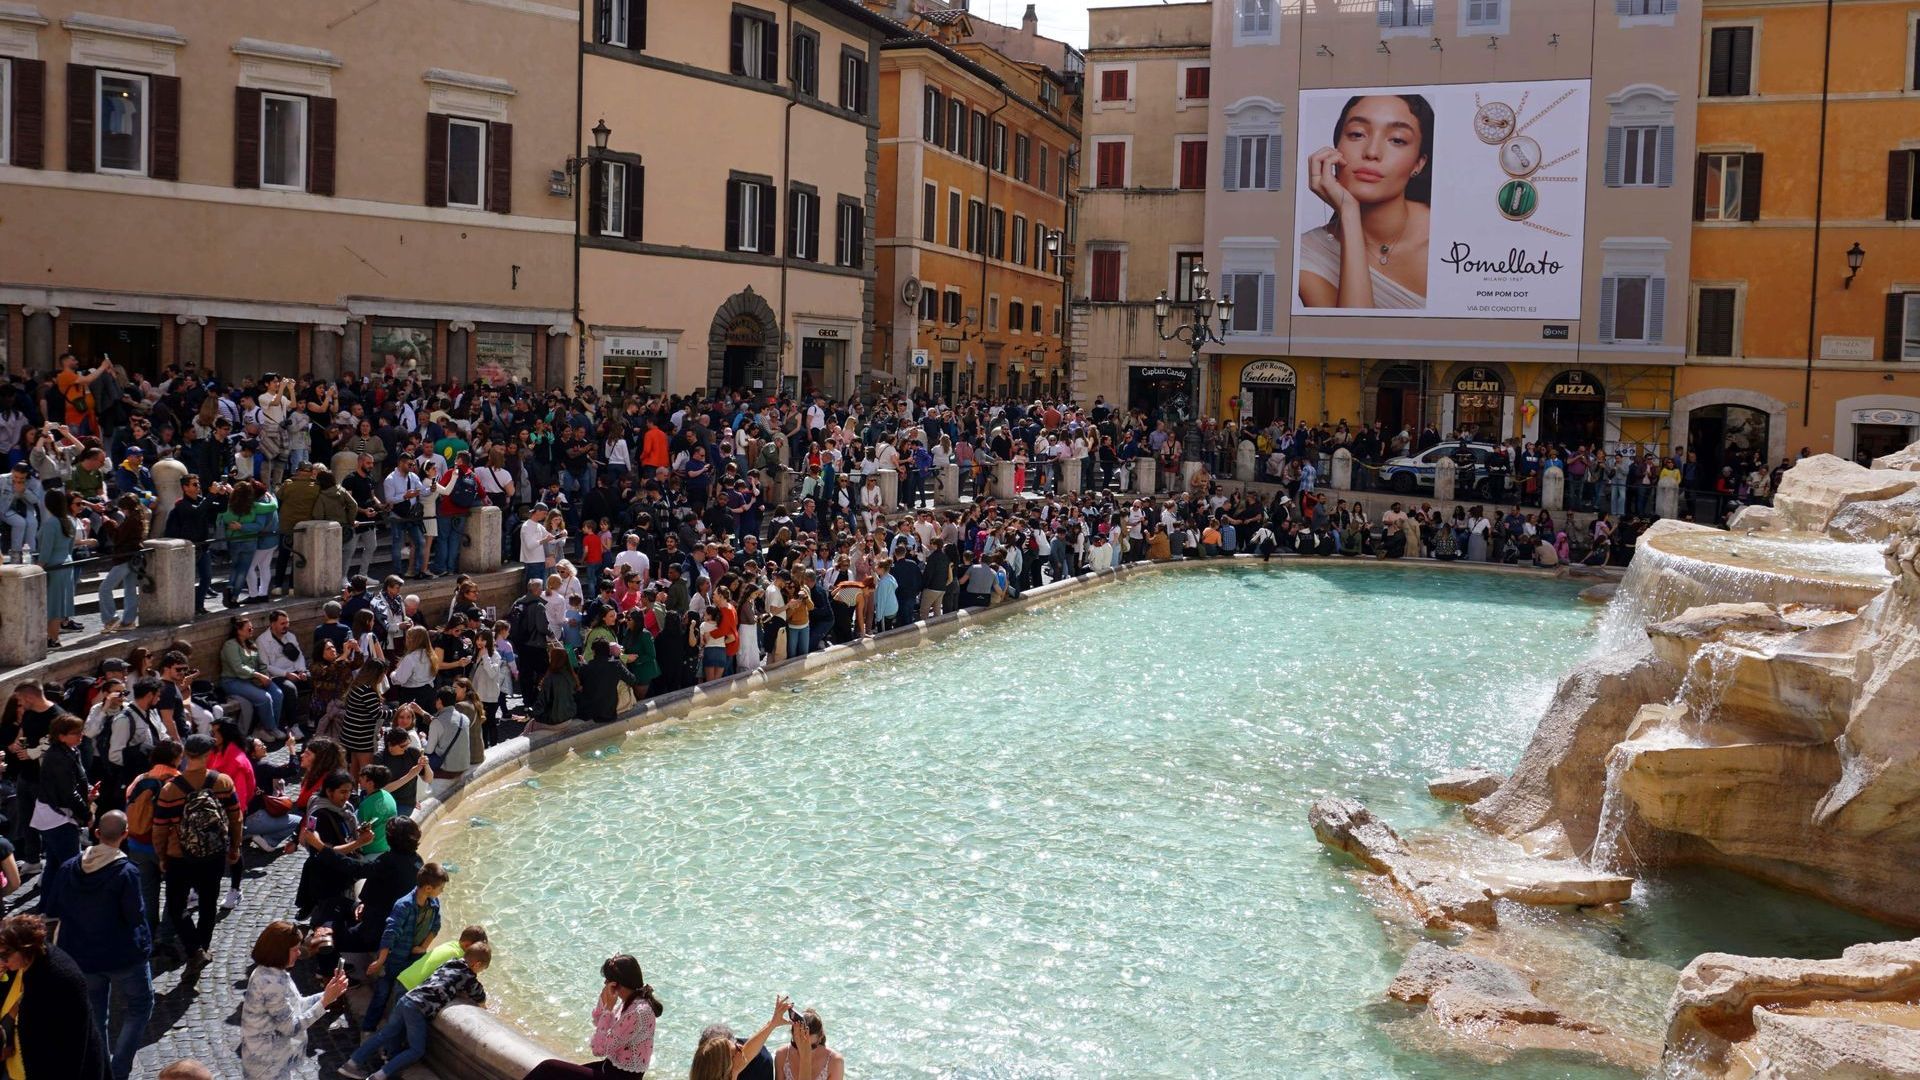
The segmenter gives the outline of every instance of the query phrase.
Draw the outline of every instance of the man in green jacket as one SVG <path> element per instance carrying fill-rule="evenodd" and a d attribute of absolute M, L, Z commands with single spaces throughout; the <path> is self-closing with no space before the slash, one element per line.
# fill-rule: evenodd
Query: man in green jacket
<path fill-rule="evenodd" d="M 314 478 L 313 463 L 303 461 L 290 477 L 282 483 L 279 494 L 280 530 L 279 545 L 274 564 L 273 587 L 269 594 L 283 592 L 290 596 L 293 590 L 289 570 L 293 545 L 293 535 L 297 525 L 315 518 L 315 506 L 320 490 Z"/>

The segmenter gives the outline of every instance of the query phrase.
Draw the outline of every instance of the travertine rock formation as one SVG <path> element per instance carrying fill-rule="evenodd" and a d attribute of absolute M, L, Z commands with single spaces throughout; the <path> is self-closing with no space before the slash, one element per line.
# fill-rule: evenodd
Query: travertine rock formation
<path fill-rule="evenodd" d="M 1477 802 L 1499 788 L 1505 779 L 1502 775 L 1491 770 L 1477 767 L 1469 767 L 1450 771 L 1428 779 L 1428 793 L 1439 800 L 1468 804 Z"/>

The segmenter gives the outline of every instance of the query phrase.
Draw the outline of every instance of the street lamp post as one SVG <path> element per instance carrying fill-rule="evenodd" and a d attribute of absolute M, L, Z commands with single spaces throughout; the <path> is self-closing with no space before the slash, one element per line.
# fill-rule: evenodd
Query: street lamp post
<path fill-rule="evenodd" d="M 1161 341 L 1182 341 L 1189 345 L 1190 382 L 1188 399 L 1179 418 L 1185 458 L 1194 461 L 1200 454 L 1195 428 L 1201 397 L 1201 349 L 1208 344 L 1223 344 L 1231 332 L 1232 300 L 1225 296 L 1215 298 L 1209 289 L 1209 274 L 1203 265 L 1195 265 L 1188 280 L 1190 300 L 1176 301 L 1163 290 L 1154 300 L 1154 322 L 1156 334 Z M 1178 319 L 1169 330 L 1169 321 Z"/>
<path fill-rule="evenodd" d="M 573 322 L 576 335 L 576 372 L 573 379 L 576 394 L 584 387 L 587 356 L 587 332 L 582 316 L 580 290 L 580 260 L 583 208 L 578 198 L 582 174 L 591 164 L 593 158 L 579 154 L 579 143 L 576 139 L 576 154 L 565 159 L 565 171 L 569 180 L 569 193 L 574 199 L 573 226 Z M 595 153 L 605 151 L 611 131 L 602 117 L 591 130 Z"/>

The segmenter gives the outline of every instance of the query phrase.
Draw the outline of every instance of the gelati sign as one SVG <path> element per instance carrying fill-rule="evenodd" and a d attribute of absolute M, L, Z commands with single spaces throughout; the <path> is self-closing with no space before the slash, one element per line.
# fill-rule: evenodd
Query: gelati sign
<path fill-rule="evenodd" d="M 1477 366 L 1468 369 L 1457 378 L 1453 388 L 1456 393 L 1488 393 L 1496 394 L 1504 392 L 1504 381 L 1490 368 Z"/>

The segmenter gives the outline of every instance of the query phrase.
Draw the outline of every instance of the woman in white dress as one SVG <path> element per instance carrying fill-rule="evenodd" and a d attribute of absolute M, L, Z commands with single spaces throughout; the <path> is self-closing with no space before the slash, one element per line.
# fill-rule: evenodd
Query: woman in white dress
<path fill-rule="evenodd" d="M 253 947 L 254 968 L 250 974 L 241 1009 L 240 1069 L 244 1080 L 293 1080 L 306 1064 L 307 1028 L 324 1014 L 349 988 L 345 972 L 337 967 L 320 994 L 302 995 L 289 972 L 308 946 L 294 923 L 280 919 L 267 925 Z M 330 930 L 315 930 L 314 947 L 324 946 Z"/>
<path fill-rule="evenodd" d="M 1299 245 L 1299 297 L 1305 307 L 1352 309 L 1423 309 L 1426 304 L 1434 113 L 1425 98 L 1418 95 L 1369 95 L 1349 99 L 1333 131 L 1334 145 L 1316 150 L 1308 159 L 1308 186 L 1331 210 L 1330 220 L 1301 233 Z"/>

